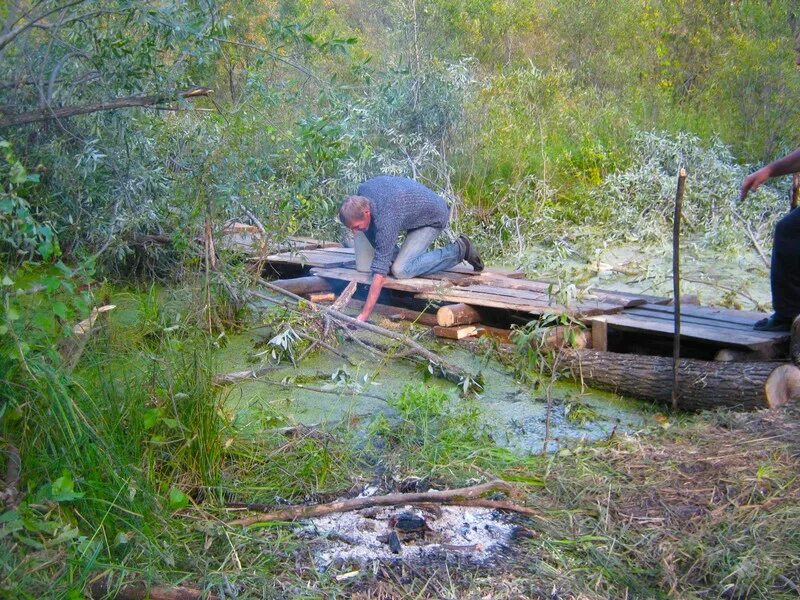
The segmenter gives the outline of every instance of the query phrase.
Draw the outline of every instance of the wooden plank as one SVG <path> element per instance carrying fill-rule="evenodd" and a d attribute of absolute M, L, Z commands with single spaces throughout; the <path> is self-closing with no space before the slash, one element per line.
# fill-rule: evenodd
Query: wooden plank
<path fill-rule="evenodd" d="M 384 283 L 385 288 L 417 293 L 428 292 L 432 292 L 439 289 L 450 287 L 452 284 L 447 281 L 441 281 L 429 279 L 396 279 L 390 276 L 387 276 Z M 327 279 L 334 279 L 344 281 L 355 281 L 366 285 L 371 284 L 373 274 L 360 272 L 354 269 L 338 268 L 312 268 L 311 273 Z"/>
<path fill-rule="evenodd" d="M 755 322 L 767 316 L 766 314 L 752 311 L 742 311 L 727 309 L 716 307 L 707 307 L 691 305 L 682 306 L 681 317 L 685 317 L 692 316 L 709 320 L 730 323 L 739 324 L 752 327 Z M 674 316 L 674 305 L 658 305 L 646 304 L 636 308 L 639 311 L 645 311 L 668 314 L 670 319 Z"/>
<path fill-rule="evenodd" d="M 530 312 L 538 315 L 547 312 L 562 313 L 567 311 L 563 307 L 550 305 L 546 302 L 535 302 L 526 300 L 465 291 L 469 288 L 452 288 L 438 292 L 425 292 L 416 294 L 416 298 L 439 301 L 456 302 L 462 302 L 466 304 L 525 312 Z"/>
<path fill-rule="evenodd" d="M 524 271 L 499 268 L 486 268 L 480 272 L 475 272 L 473 268 L 462 263 L 446 270 L 450 272 L 460 273 L 478 277 L 493 278 L 491 277 L 501 278 L 520 279 L 525 277 Z"/>
<path fill-rule="evenodd" d="M 598 317 L 591 320 L 592 335 L 592 349 L 599 351 L 607 351 L 608 346 L 607 337 L 607 320 L 603 317 Z"/>
<path fill-rule="evenodd" d="M 623 308 L 618 305 L 605 305 L 601 303 L 594 305 L 580 305 L 573 307 L 567 307 L 550 303 L 546 300 L 538 301 L 533 298 L 521 298 L 490 293 L 472 291 L 472 287 L 454 287 L 433 293 L 427 292 L 417 294 L 417 298 L 427 299 L 439 301 L 460 302 L 471 305 L 498 308 L 532 313 L 538 315 L 547 313 L 566 314 L 576 317 L 620 312 Z"/>
<path fill-rule="evenodd" d="M 336 267 L 354 264 L 352 257 L 346 255 L 331 253 L 326 250 L 302 250 L 298 252 L 286 252 L 267 256 L 266 261 L 270 263 L 281 264 L 295 264 L 316 267 Z"/>
<path fill-rule="evenodd" d="M 742 346 L 757 349 L 766 348 L 789 338 L 788 333 L 782 336 L 763 335 L 768 332 L 742 331 L 705 326 L 693 323 L 682 323 L 681 330 L 681 337 L 684 338 L 716 343 L 727 346 Z M 608 328 L 672 336 L 674 332 L 674 322 L 667 320 L 647 318 L 626 313 L 604 316 Z M 590 317 L 589 321 L 594 322 Z"/>
<path fill-rule="evenodd" d="M 639 306 L 654 300 L 668 302 L 669 299 L 654 296 L 608 290 L 597 288 L 584 288 L 578 290 L 578 301 L 581 302 L 587 299 L 590 301 L 595 300 L 609 304 L 619 304 L 626 307 Z M 473 278 L 481 281 L 475 283 L 507 288 L 525 290 L 550 294 L 553 282 L 524 279 L 512 279 L 507 277 L 487 276 L 480 274 Z M 465 280 L 466 284 L 473 284 L 472 280 Z"/>
<path fill-rule="evenodd" d="M 463 289 L 470 292 L 476 292 L 496 295 L 504 297 L 521 299 L 544 303 L 549 305 L 552 304 L 550 296 L 545 293 L 531 291 L 484 285 L 478 284 Z M 591 311 L 602 311 L 603 314 L 610 312 L 619 312 L 624 308 L 620 304 L 582 299 L 571 304 L 569 308 L 574 309 L 576 314 L 580 314 L 587 315 Z M 602 313 L 594 312 L 594 314 L 600 314 Z"/>
<path fill-rule="evenodd" d="M 437 325 L 432 328 L 435 336 L 444 338 L 458 340 L 468 337 L 476 336 L 478 333 L 478 327 L 473 325 L 450 327 L 446 327 Z"/>
<path fill-rule="evenodd" d="M 732 329 L 742 331 L 752 331 L 752 321 L 744 323 L 710 318 L 689 314 L 685 314 L 682 309 L 681 318 L 683 322 L 691 322 L 696 324 L 724 329 Z M 666 320 L 672 322 L 674 321 L 674 311 L 660 311 L 644 310 L 637 307 L 632 309 L 627 309 L 624 313 L 636 316 L 656 320 Z"/>

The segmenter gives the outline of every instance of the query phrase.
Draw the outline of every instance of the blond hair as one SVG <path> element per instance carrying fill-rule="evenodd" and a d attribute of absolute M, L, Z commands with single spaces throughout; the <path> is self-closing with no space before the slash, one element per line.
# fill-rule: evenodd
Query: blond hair
<path fill-rule="evenodd" d="M 366 214 L 370 209 L 370 202 L 368 198 L 355 195 L 346 197 L 339 210 L 339 219 L 342 224 L 348 226 L 355 221 L 364 218 Z"/>

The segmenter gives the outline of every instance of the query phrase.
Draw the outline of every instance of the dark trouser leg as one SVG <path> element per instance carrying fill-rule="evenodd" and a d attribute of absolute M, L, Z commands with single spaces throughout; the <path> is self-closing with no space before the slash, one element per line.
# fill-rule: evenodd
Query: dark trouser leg
<path fill-rule="evenodd" d="M 779 318 L 790 320 L 800 313 L 800 208 L 792 211 L 776 224 L 771 267 L 771 282 L 773 309 Z"/>

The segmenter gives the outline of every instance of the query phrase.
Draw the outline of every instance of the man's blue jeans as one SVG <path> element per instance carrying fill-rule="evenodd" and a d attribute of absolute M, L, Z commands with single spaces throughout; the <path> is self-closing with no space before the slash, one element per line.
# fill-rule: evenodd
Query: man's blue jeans
<path fill-rule="evenodd" d="M 456 243 L 451 243 L 446 246 L 434 250 L 426 251 L 433 241 L 438 237 L 442 230 L 434 227 L 423 227 L 408 232 L 401 247 L 395 249 L 395 255 L 391 268 L 391 273 L 395 278 L 402 279 L 412 278 L 421 275 L 446 270 L 460 263 L 463 259 L 461 246 Z M 363 272 L 369 272 L 374 256 L 374 248 L 363 232 L 354 232 L 354 246 L 357 270 Z"/>

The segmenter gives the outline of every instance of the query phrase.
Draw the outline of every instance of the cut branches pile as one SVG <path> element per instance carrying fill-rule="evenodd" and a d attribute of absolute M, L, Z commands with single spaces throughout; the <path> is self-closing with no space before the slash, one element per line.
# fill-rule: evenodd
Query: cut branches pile
<path fill-rule="evenodd" d="M 322 320 L 320 335 L 300 356 L 300 361 L 318 346 L 329 347 L 325 340 L 333 330 L 338 331 L 368 353 L 383 358 L 405 358 L 425 364 L 433 375 L 446 379 L 460 386 L 464 392 L 477 391 L 483 388 L 479 378 L 450 363 L 409 337 L 371 323 L 360 321 L 343 313 L 339 308 L 344 308 L 354 292 L 356 286 L 355 282 L 351 282 L 334 305 L 329 307 L 316 304 L 269 282 L 261 281 L 261 285 L 272 292 L 285 296 L 299 303 L 295 310 L 307 309 L 317 314 Z M 229 384 L 258 377 L 275 368 L 271 365 L 254 369 L 216 376 L 215 383 L 221 385 Z M 356 330 L 370 333 L 397 343 L 399 349 L 395 352 L 384 344 L 356 335 Z M 255 290 L 250 290 L 249 294 L 253 297 L 273 303 L 280 303 L 271 296 Z"/>

